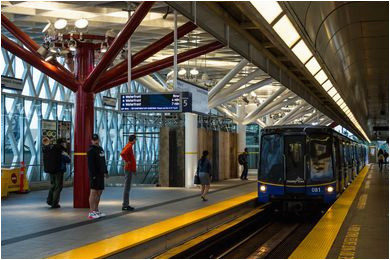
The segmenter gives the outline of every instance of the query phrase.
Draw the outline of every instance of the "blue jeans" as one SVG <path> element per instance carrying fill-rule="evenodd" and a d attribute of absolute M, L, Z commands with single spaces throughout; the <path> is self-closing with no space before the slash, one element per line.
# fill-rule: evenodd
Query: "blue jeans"
<path fill-rule="evenodd" d="M 125 181 L 124 185 L 123 200 L 122 206 L 125 207 L 129 206 L 129 196 L 130 194 L 131 184 L 133 172 L 128 171 L 130 172 L 125 171 Z"/>

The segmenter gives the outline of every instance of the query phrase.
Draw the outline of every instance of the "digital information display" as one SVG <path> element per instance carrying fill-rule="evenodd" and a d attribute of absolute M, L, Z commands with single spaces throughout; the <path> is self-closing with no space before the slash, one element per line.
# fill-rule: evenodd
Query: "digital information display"
<path fill-rule="evenodd" d="M 181 93 L 147 93 L 143 94 L 121 94 L 121 100 L 120 107 L 122 112 L 182 112 L 182 98 Z"/>

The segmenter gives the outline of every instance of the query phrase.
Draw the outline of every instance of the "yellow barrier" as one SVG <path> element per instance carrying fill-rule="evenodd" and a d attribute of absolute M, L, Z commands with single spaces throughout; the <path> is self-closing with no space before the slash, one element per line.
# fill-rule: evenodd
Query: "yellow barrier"
<path fill-rule="evenodd" d="M 19 167 L 17 168 L 2 168 L 1 171 L 2 174 L 1 179 L 2 184 L 1 186 L 2 192 L 1 190 L 2 197 L 6 197 L 7 196 L 9 192 L 20 192 L 21 190 L 20 184 L 21 168 Z M 29 189 L 29 184 L 26 175 L 24 171 L 23 184 L 23 190 L 21 191 L 28 191 Z"/>

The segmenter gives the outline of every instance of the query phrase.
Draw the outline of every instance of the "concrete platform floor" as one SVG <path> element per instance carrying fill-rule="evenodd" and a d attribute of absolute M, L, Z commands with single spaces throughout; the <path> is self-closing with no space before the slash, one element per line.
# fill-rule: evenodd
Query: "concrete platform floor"
<path fill-rule="evenodd" d="M 88 209 L 74 209 L 72 206 L 73 192 L 72 188 L 64 188 L 61 194 L 61 209 L 50 209 L 46 202 L 47 190 L 31 192 L 27 194 L 12 194 L 6 199 L 2 200 L 1 210 L 2 258 L 42 258 L 125 232 L 171 217 L 175 216 L 237 196 L 256 191 L 257 186 L 254 173 L 251 173 L 249 181 L 243 181 L 239 179 L 235 179 L 212 183 L 208 202 L 202 202 L 199 196 L 199 188 L 190 188 L 132 187 L 130 204 L 137 209 L 133 212 L 122 212 L 121 208 L 123 187 L 107 187 L 103 193 L 100 205 L 100 210 L 108 215 L 104 218 L 92 221 L 87 219 Z"/>
<path fill-rule="evenodd" d="M 328 254 L 327 258 L 335 259 L 339 258 L 344 259 L 350 258 L 361 259 L 389 259 L 389 169 L 387 164 L 381 173 L 377 164 L 372 164 L 362 185 L 348 213 L 332 247 Z"/>

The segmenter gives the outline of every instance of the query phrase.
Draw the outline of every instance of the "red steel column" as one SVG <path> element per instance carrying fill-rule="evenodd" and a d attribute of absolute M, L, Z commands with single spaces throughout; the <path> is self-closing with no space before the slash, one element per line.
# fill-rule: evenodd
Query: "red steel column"
<path fill-rule="evenodd" d="M 94 128 L 94 94 L 91 92 L 84 92 L 82 83 L 78 87 L 76 94 L 75 128 L 74 137 L 74 147 L 75 151 L 74 162 L 74 208 L 89 208 L 89 191 L 90 193 L 87 161 L 87 157 L 86 155 Z M 75 62 L 75 73 L 76 79 L 80 82 L 84 82 L 84 81 L 94 68 L 94 49 L 92 43 L 79 43 L 78 45 Z"/>

